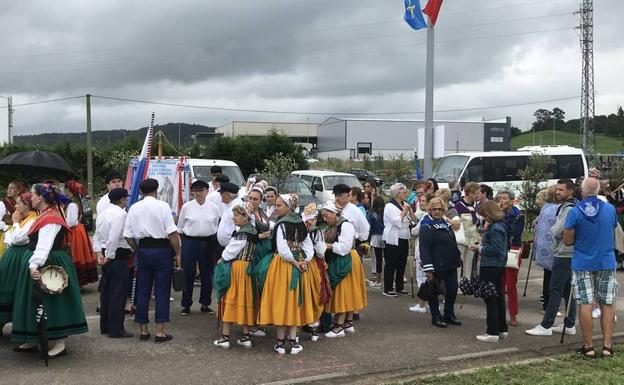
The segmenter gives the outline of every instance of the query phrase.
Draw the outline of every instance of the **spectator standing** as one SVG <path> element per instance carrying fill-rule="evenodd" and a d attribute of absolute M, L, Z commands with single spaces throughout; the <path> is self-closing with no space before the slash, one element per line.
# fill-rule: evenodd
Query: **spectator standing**
<path fill-rule="evenodd" d="M 373 249 L 372 258 L 372 274 L 374 275 L 372 283 L 369 285 L 372 287 L 381 287 L 383 267 L 383 261 L 385 245 L 383 240 L 384 224 L 383 220 L 385 201 L 381 196 L 376 196 L 373 201 L 372 207 L 367 217 L 370 225 L 370 244 Z"/>
<path fill-rule="evenodd" d="M 534 228 L 534 240 L 533 247 L 534 253 L 533 257 L 537 265 L 543 268 L 544 272 L 543 278 L 542 297 L 543 302 L 542 306 L 542 310 L 546 310 L 549 298 L 549 289 L 554 257 L 554 247 L 555 242 L 550 231 L 557 219 L 557 210 L 559 205 L 556 201 L 556 185 L 539 192 L 537 197 L 536 202 L 541 211 L 535 221 Z"/>

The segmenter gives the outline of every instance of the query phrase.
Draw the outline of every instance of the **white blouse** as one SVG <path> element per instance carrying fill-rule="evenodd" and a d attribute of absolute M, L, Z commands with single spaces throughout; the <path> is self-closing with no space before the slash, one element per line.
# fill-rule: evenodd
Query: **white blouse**
<path fill-rule="evenodd" d="M 79 222 L 78 218 L 79 214 L 79 209 L 77 204 L 72 202 L 67 207 L 65 211 L 67 225 L 71 228 L 75 227 Z"/>
<path fill-rule="evenodd" d="M 247 242 L 247 239 L 240 239 L 232 238 L 227 245 L 223 251 L 221 257 L 224 261 L 228 261 L 236 259 L 237 257 L 244 248 Z"/>
<path fill-rule="evenodd" d="M 284 236 L 284 229 L 282 224 L 277 230 L 277 239 L 276 237 L 277 251 L 282 259 L 288 262 L 292 262 L 295 260 L 292 252 Z M 304 240 L 300 245 L 301 249 L 305 255 L 305 261 L 310 261 L 313 257 L 315 251 L 311 240 L 309 234 L 308 234 Z"/>
<path fill-rule="evenodd" d="M 384 215 L 383 219 L 385 225 L 382 238 L 388 244 L 397 246 L 399 243 L 399 238 L 404 239 L 410 239 L 410 220 L 407 214 L 402 220 L 401 217 L 401 210 L 392 203 L 386 203 L 384 210 Z"/>
<path fill-rule="evenodd" d="M 313 244 L 316 255 L 319 258 L 324 259 L 327 248 L 325 240 L 322 231 L 319 230 L 315 232 L 315 238 Z"/>
<path fill-rule="evenodd" d="M 44 265 L 53 246 L 55 238 L 60 231 L 62 226 L 58 224 L 46 224 L 38 231 L 38 240 L 34 251 L 29 261 L 29 268 L 37 268 Z"/>
<path fill-rule="evenodd" d="M 333 244 L 333 252 L 338 255 L 346 255 L 350 253 L 353 247 L 356 233 L 354 226 L 349 222 L 347 221 L 342 223 L 340 235 L 339 235 L 337 240 Z"/>
<path fill-rule="evenodd" d="M 4 242 L 7 246 L 18 245 L 24 245 L 28 244 L 29 240 L 28 234 L 35 220 L 33 219 L 26 223 L 21 227 L 19 223 L 14 224 L 10 230 L 5 234 Z"/>

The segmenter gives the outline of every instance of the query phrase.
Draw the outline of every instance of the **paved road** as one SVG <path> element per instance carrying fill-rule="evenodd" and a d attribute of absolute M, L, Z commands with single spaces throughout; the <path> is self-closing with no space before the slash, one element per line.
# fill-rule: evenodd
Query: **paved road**
<path fill-rule="evenodd" d="M 358 332 L 354 335 L 335 340 L 322 339 L 318 342 L 303 341 L 304 351 L 296 356 L 277 356 L 271 349 L 274 342 L 274 332 L 270 329 L 268 337 L 254 339 L 254 349 L 248 350 L 236 346 L 226 351 L 214 347 L 211 342 L 219 336 L 215 317 L 200 313 L 198 307 L 187 317 L 179 316 L 179 293 L 175 293 L 170 324 L 168 330 L 175 338 L 169 343 L 141 342 L 137 339 L 113 340 L 99 335 L 98 318 L 95 312 L 97 293 L 95 285 L 86 286 L 83 297 L 90 328 L 89 334 L 68 338 L 68 356 L 52 361 L 49 368 L 45 368 L 42 361 L 31 355 L 14 353 L 7 337 L 0 338 L 0 384 L 112 384 L 234 384 L 288 383 L 314 381 L 337 383 L 377 383 L 422 373 L 450 370 L 502 361 L 509 362 L 571 349 L 579 343 L 580 336 L 568 337 L 565 345 L 559 345 L 559 337 L 528 337 L 523 331 L 542 320 L 537 301 L 541 287 L 541 270 L 534 268 L 529 283 L 529 291 L 520 304 L 520 327 L 510 329 L 510 338 L 498 344 L 487 344 L 476 341 L 474 336 L 485 331 L 485 306 L 480 300 L 458 296 L 457 315 L 465 323 L 460 327 L 450 327 L 444 331 L 430 325 L 430 316 L 411 313 L 406 309 L 413 301 L 411 297 L 385 298 L 378 289 L 369 289 L 369 306 L 355 326 Z M 624 300 L 618 304 L 618 316 L 624 321 Z M 128 330 L 135 332 L 133 323 L 127 318 Z M 526 278 L 526 265 L 519 275 Z M 524 286 L 524 278 L 519 285 L 520 294 Z M 624 283 L 624 274 L 619 274 L 619 281 Z M 616 333 L 622 332 L 621 324 L 616 327 Z M 11 326 L 5 326 L 5 335 Z"/>

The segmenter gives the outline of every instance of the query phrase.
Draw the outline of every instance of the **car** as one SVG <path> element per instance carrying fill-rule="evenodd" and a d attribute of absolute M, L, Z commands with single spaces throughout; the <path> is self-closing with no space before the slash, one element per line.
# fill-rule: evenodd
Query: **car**
<path fill-rule="evenodd" d="M 333 171 L 319 170 L 296 170 L 291 173 L 291 175 L 302 180 L 311 191 L 316 198 L 322 203 L 335 200 L 335 198 L 332 192 L 333 187 L 338 184 L 345 184 L 351 187 L 357 187 L 362 188 L 362 185 L 355 175 L 349 173 L 345 173 Z"/>
<path fill-rule="evenodd" d="M 290 176 L 284 183 L 282 187 L 280 192 L 289 193 L 296 193 L 299 198 L 299 212 L 303 212 L 304 207 L 312 202 L 316 203 L 318 207 L 322 203 L 312 192 L 304 181 L 296 177 Z"/>
<path fill-rule="evenodd" d="M 379 186 L 383 185 L 383 180 L 375 174 L 373 172 L 363 169 L 358 169 L 356 168 L 346 171 L 356 176 L 361 182 L 365 182 L 365 181 L 370 179 L 374 180 L 377 186 Z"/>

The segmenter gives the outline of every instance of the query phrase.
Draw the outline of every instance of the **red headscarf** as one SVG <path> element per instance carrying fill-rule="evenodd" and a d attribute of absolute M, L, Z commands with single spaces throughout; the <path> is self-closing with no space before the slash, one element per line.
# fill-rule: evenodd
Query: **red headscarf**
<path fill-rule="evenodd" d="M 75 180 L 69 180 L 65 183 L 65 187 L 75 196 L 79 197 L 83 197 L 87 194 L 87 190 L 86 187 Z"/>

